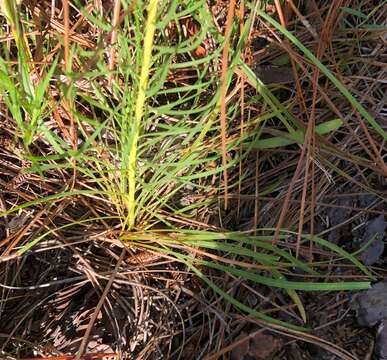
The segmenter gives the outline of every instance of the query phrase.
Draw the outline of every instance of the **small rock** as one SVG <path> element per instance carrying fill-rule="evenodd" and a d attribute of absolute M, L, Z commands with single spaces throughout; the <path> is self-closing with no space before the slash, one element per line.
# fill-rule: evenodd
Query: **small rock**
<path fill-rule="evenodd" d="M 371 327 L 375 325 L 380 321 L 387 317 L 387 282 L 379 282 L 371 287 L 369 290 L 361 292 L 362 293 L 356 295 L 352 304 L 353 308 L 357 313 L 357 320 L 360 326 L 364 326 Z"/>
<path fill-rule="evenodd" d="M 375 235 L 379 236 L 381 238 L 385 237 L 384 236 L 385 230 L 387 226 L 387 222 L 384 219 L 384 215 L 379 215 L 379 216 L 375 218 L 368 222 L 365 237 L 369 239 L 369 240 Z"/>
<path fill-rule="evenodd" d="M 380 258 L 384 252 L 385 245 L 383 240 L 377 239 L 378 240 L 374 240 L 360 255 L 359 258 L 365 265 L 370 266 L 378 262 Z"/>
<path fill-rule="evenodd" d="M 380 215 L 367 223 L 364 235 L 360 245 L 364 245 L 368 242 L 373 239 L 372 243 L 363 251 L 359 257 L 364 263 L 364 264 L 369 266 L 375 264 L 379 260 L 383 253 L 385 247 L 383 238 L 384 238 L 387 223 L 384 219 L 384 215 Z"/>
<path fill-rule="evenodd" d="M 384 319 L 380 324 L 378 328 L 375 344 L 375 350 L 374 352 L 376 360 L 387 360 L 387 319 Z"/>

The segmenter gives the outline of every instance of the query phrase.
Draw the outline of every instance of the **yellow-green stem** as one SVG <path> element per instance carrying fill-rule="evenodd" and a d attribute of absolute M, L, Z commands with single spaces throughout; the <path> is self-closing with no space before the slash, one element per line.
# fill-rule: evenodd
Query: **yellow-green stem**
<path fill-rule="evenodd" d="M 136 185 L 136 172 L 137 154 L 138 140 L 141 128 L 141 123 L 143 116 L 146 97 L 146 91 L 149 78 L 149 72 L 151 64 L 151 58 L 153 46 L 153 40 L 155 31 L 157 7 L 158 0 L 150 0 L 147 10 L 147 20 L 145 30 L 143 53 L 142 61 L 143 60 L 140 76 L 138 93 L 136 102 L 135 111 L 133 131 L 133 139 L 129 153 L 128 180 L 128 196 L 126 201 L 126 205 L 128 210 L 128 225 L 129 229 L 133 228 L 135 223 L 136 203 L 135 195 Z"/>

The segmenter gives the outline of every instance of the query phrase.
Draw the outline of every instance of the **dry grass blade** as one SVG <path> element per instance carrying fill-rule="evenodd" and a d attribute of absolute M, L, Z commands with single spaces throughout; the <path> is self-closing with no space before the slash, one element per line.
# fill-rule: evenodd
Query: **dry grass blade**
<path fill-rule="evenodd" d="M 279 326 L 270 324 L 264 321 L 259 320 L 251 319 L 251 321 L 261 325 L 266 329 L 286 336 L 292 338 L 304 341 L 309 343 L 318 345 L 327 350 L 331 353 L 337 356 L 343 360 L 360 360 L 348 351 L 341 348 L 335 344 L 315 336 L 306 333 L 298 332 L 294 330 L 283 328 Z"/>
<path fill-rule="evenodd" d="M 230 38 L 232 27 L 236 3 L 236 0 L 231 0 L 228 9 L 225 30 L 225 41 L 222 54 L 221 82 L 220 91 L 221 100 L 220 107 L 221 136 L 222 156 L 224 190 L 225 194 L 225 199 L 224 206 L 227 211 L 228 205 L 228 175 L 227 166 L 228 162 L 227 149 L 227 130 L 226 107 L 226 99 L 228 84 L 228 59 L 230 43 Z"/>
<path fill-rule="evenodd" d="M 69 4 L 69 0 L 63 0 L 63 7 L 64 27 L 64 55 L 65 67 L 66 71 L 70 72 L 71 71 L 70 66 L 70 37 L 69 39 L 70 33 L 70 23 Z"/>
<path fill-rule="evenodd" d="M 105 359 L 117 359 L 117 354 L 113 353 L 97 354 L 94 353 L 90 354 L 86 354 L 82 355 L 80 359 L 83 360 Z M 25 358 L 19 360 L 75 360 L 75 355 L 64 355 L 62 356 L 52 356 L 48 357 L 30 358 Z"/>
<path fill-rule="evenodd" d="M 111 38 L 110 43 L 111 47 L 109 61 L 109 65 L 108 67 L 111 72 L 115 69 L 114 68 L 116 60 L 116 50 L 114 46 L 117 40 L 118 32 L 118 25 L 120 16 L 121 4 L 121 0 L 115 0 L 114 3 L 113 19 L 112 23 L 113 29 L 111 34 Z M 111 87 L 113 78 L 113 74 L 111 74 L 109 78 L 109 84 Z"/>
<path fill-rule="evenodd" d="M 110 290 L 116 276 L 119 268 L 120 267 L 126 253 L 125 247 L 122 251 L 120 256 L 116 264 L 113 272 L 110 277 L 108 282 L 100 298 L 87 327 L 75 359 L 76 360 L 80 360 L 84 354 L 94 324 L 100 311 L 101 311 L 103 305 Z"/>

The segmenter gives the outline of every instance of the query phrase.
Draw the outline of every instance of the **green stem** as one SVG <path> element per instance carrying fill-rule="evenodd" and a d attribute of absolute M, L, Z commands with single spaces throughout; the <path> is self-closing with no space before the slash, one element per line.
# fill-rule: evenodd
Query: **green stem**
<path fill-rule="evenodd" d="M 145 34 L 143 52 L 143 64 L 141 70 L 138 93 L 135 109 L 133 132 L 133 140 L 131 144 L 129 153 L 128 182 L 128 193 L 126 201 L 126 206 L 128 210 L 128 225 L 129 229 L 133 229 L 135 222 L 136 201 L 135 197 L 136 183 L 136 173 L 137 153 L 138 143 L 141 127 L 141 123 L 143 116 L 146 97 L 146 91 L 149 78 L 149 72 L 151 64 L 151 60 L 156 22 L 157 4 L 158 0 L 151 0 L 147 8 L 148 15 L 145 30 Z"/>

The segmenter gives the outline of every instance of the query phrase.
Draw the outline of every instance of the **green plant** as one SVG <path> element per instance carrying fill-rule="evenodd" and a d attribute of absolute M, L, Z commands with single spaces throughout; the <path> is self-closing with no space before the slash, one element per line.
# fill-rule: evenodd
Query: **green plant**
<path fill-rule="evenodd" d="M 319 278 L 324 278 L 313 267 L 276 244 L 272 229 L 262 236 L 253 236 L 242 232 L 206 231 L 193 221 L 204 209 L 214 207 L 223 190 L 220 179 L 224 169 L 221 165 L 219 110 L 221 102 L 218 75 L 214 70 L 224 42 L 205 6 L 205 0 L 165 1 L 150 0 L 148 4 L 139 0 L 131 8 L 129 2 L 121 1 L 126 16 L 121 21 L 116 43 L 111 45 L 115 50 L 116 62 L 112 72 L 104 58 L 104 51 L 99 47 L 87 51 L 77 44 L 72 47 L 70 63 L 74 66 L 64 72 L 55 60 L 38 83 L 31 80 L 33 69 L 28 67 L 24 47 L 17 42 L 21 79 L 3 58 L 0 63 L 1 96 L 16 123 L 25 147 L 31 151 L 26 157 L 34 164 L 28 171 L 46 177 L 56 171 L 73 171 L 75 180 L 62 191 L 26 202 L 1 213 L 3 217 L 24 208 L 67 198 L 85 197 L 109 204 L 112 215 L 103 215 L 84 220 L 88 222 L 113 219 L 121 221 L 119 239 L 125 243 L 171 256 L 188 267 L 218 294 L 237 307 L 263 319 L 290 326 L 261 313 L 236 300 L 212 280 L 203 268 L 215 270 L 259 284 L 284 289 L 296 305 L 305 322 L 306 316 L 298 291 L 354 290 L 367 288 L 370 282 L 296 282 L 288 279 L 298 269 Z M 227 152 L 234 155 L 228 158 L 227 169 L 233 171 L 242 163 L 247 163 L 254 151 L 304 144 L 305 126 L 278 99 L 271 89 L 260 81 L 241 57 L 256 12 L 263 19 L 287 37 L 336 87 L 349 102 L 385 140 L 385 132 L 326 66 L 292 34 L 261 10 L 255 10 L 250 13 L 229 60 L 230 66 L 227 74 L 229 90 L 236 83 L 234 69 L 239 68 L 259 92 L 255 100 L 267 111 L 259 114 L 251 113 L 243 125 L 243 135 L 237 126 L 229 126 Z M 54 85 L 61 97 L 75 99 L 70 116 L 75 120 L 79 145 L 74 149 L 64 136 L 48 128 L 47 123 L 54 100 L 49 91 L 51 79 L 56 79 Z M 302 234 L 302 241 L 313 241 L 350 261 L 367 275 L 372 276 L 363 265 L 347 252 L 315 236 L 311 238 Z M 316 137 L 330 134 L 342 127 L 342 119 L 321 121 L 315 128 Z M 102 16 L 84 11 L 83 15 L 95 28 L 108 33 L 115 30 Z M 210 36 L 217 44 L 217 48 L 203 57 L 196 57 L 194 51 Z M 54 232 L 48 230 L 17 249 L 20 256 Z M 185 36 L 184 20 L 188 16 L 201 27 L 193 36 Z M 238 103 L 230 98 L 227 109 L 229 122 L 241 116 Z M 258 194 L 276 192 L 281 184 L 275 180 Z M 232 177 L 228 189 L 235 191 L 244 178 Z M 85 221 L 75 221 L 59 228 L 77 227 Z M 281 229 L 280 239 L 289 240 L 289 231 Z M 19 24 L 18 20 L 7 16 L 8 21 Z M 86 82 L 87 88 L 80 87 L 80 81 Z M 235 25 L 232 35 L 236 38 L 237 30 Z M 47 142 L 43 145 L 39 142 L 42 138 Z M 200 251 L 202 258 L 194 256 Z"/>

